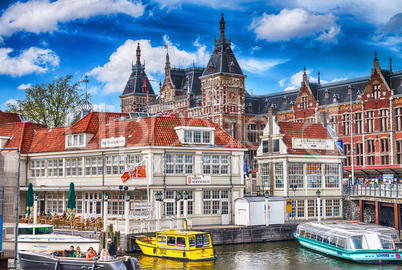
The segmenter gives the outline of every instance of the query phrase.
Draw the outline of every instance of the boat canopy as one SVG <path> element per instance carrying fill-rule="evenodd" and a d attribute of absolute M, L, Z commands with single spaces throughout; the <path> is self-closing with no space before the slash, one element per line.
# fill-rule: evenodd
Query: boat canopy
<path fill-rule="evenodd" d="M 395 249 L 395 245 L 391 236 L 387 235 L 383 235 L 377 232 L 360 229 L 349 229 L 341 223 L 339 224 L 306 223 L 298 225 L 296 234 L 298 236 L 307 238 L 345 250 L 391 250 Z"/>

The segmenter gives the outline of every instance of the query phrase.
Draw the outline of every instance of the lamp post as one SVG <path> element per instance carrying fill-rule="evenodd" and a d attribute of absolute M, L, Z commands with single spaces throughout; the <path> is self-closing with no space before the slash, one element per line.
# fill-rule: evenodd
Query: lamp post
<path fill-rule="evenodd" d="M 33 194 L 34 200 L 34 219 L 33 221 L 35 226 L 37 223 L 37 206 L 38 194 L 36 192 Z"/>
<path fill-rule="evenodd" d="M 181 195 L 180 191 L 177 191 L 176 194 L 176 204 L 177 210 L 176 208 L 177 214 L 177 229 L 179 229 L 180 222 L 179 218 L 180 220 L 180 205 Z"/>
<path fill-rule="evenodd" d="M 293 190 L 294 194 L 292 206 L 292 211 L 294 208 L 293 214 L 294 220 L 294 224 L 296 224 L 296 206 L 295 193 L 297 189 L 297 185 L 296 184 L 292 184 L 291 183 L 290 188 Z"/>
<path fill-rule="evenodd" d="M 130 195 L 128 191 L 127 191 L 124 196 L 125 198 L 125 231 L 127 235 L 129 232 L 129 209 L 130 199 Z"/>
<path fill-rule="evenodd" d="M 352 87 L 350 84 L 348 87 L 348 92 L 350 96 L 350 108 L 351 112 L 350 119 L 350 127 L 351 145 L 351 164 L 352 182 L 353 186 L 355 184 L 354 177 L 354 156 L 353 137 L 353 113 L 352 94 Z"/>
<path fill-rule="evenodd" d="M 317 207 L 318 221 L 320 224 L 321 220 L 321 207 L 320 194 L 321 194 L 320 190 L 318 190 L 316 191 L 317 201 Z"/>
<path fill-rule="evenodd" d="M 265 216 L 265 225 L 268 226 L 269 226 L 269 191 L 267 190 L 265 190 L 265 205 L 266 209 Z"/>
<path fill-rule="evenodd" d="M 105 228 L 103 228 L 106 233 L 107 225 L 107 216 L 108 206 L 108 202 L 109 196 L 107 192 L 104 192 L 103 197 L 104 205 L 103 209 L 104 207 L 104 214 L 103 212 L 104 216 L 104 222 L 103 227 Z"/>
<path fill-rule="evenodd" d="M 183 194 L 184 201 L 183 210 L 183 216 L 187 221 L 188 211 L 188 196 L 189 198 L 188 194 L 189 195 L 187 191 L 184 191 Z"/>
<path fill-rule="evenodd" d="M 160 227 L 160 211 L 159 204 L 162 199 L 162 192 L 157 191 L 155 194 L 155 208 L 156 224 L 156 230 L 159 231 Z"/>

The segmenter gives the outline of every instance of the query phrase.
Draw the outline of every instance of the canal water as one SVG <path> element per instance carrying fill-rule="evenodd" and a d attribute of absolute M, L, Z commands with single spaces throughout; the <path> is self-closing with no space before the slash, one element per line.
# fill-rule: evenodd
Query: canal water
<path fill-rule="evenodd" d="M 286 241 L 282 242 L 272 242 L 248 244 L 224 245 L 214 247 L 218 256 L 215 261 L 203 262 L 188 262 L 150 257 L 145 256 L 139 253 L 133 254 L 139 261 L 141 270 L 149 270 L 154 269 L 159 270 L 166 269 L 207 270 L 211 269 L 222 270 L 253 270 L 255 269 L 280 270 L 341 270 L 345 269 L 349 270 L 370 270 L 374 269 L 385 270 L 402 270 L 402 264 L 396 265 L 374 265 L 358 264 L 330 257 L 311 251 L 300 246 L 297 241 Z"/>

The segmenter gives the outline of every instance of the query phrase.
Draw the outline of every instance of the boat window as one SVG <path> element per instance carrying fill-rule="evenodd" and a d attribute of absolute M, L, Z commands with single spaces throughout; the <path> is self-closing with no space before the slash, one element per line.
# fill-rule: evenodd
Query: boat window
<path fill-rule="evenodd" d="M 379 237 L 381 244 L 384 250 L 385 249 L 394 249 L 394 243 L 391 237 L 387 235 L 379 235 Z"/>
<path fill-rule="evenodd" d="M 299 235 L 301 236 L 305 236 L 305 230 L 301 229 L 300 231 L 299 229 Z"/>
<path fill-rule="evenodd" d="M 190 247 L 195 246 L 195 240 L 194 236 L 192 236 L 188 238 L 189 244 Z"/>
<path fill-rule="evenodd" d="M 329 244 L 329 241 L 327 237 L 323 237 L 323 243 L 328 244 Z"/>
<path fill-rule="evenodd" d="M 336 237 L 332 236 L 329 238 L 329 244 L 335 246 L 336 246 Z"/>
<path fill-rule="evenodd" d="M 203 244 L 208 246 L 210 242 L 209 237 L 209 235 L 207 234 L 203 236 Z"/>
<path fill-rule="evenodd" d="M 166 237 L 162 235 L 163 236 L 159 235 L 157 237 L 157 242 L 160 243 L 166 243 Z"/>
<path fill-rule="evenodd" d="M 337 241 L 337 247 L 344 249 L 345 247 L 345 239 L 341 238 L 338 238 Z"/>
<path fill-rule="evenodd" d="M 177 237 L 177 246 L 180 247 L 184 247 L 186 246 L 185 241 L 185 237 Z"/>
<path fill-rule="evenodd" d="M 167 239 L 167 245 L 170 246 L 175 246 L 175 243 L 176 237 L 172 236 L 168 236 Z"/>
<path fill-rule="evenodd" d="M 33 233 L 33 228 L 19 228 L 18 231 L 19 236 L 20 234 L 25 235 L 32 235 Z"/>
<path fill-rule="evenodd" d="M 203 245 L 203 235 L 196 235 L 196 245 L 197 249 L 198 247 L 202 247 Z"/>
<path fill-rule="evenodd" d="M 305 235 L 306 238 L 310 238 L 311 237 L 310 232 L 306 232 Z"/>
<path fill-rule="evenodd" d="M 321 235 L 317 235 L 317 241 L 322 242 L 322 238 Z"/>
<path fill-rule="evenodd" d="M 356 236 L 352 236 L 348 238 L 347 247 L 347 249 L 352 250 L 358 250 L 362 249 L 362 235 L 358 235 Z"/>
<path fill-rule="evenodd" d="M 311 239 L 316 240 L 316 236 L 313 232 L 311 235 Z"/>
<path fill-rule="evenodd" d="M 40 228 L 35 228 L 35 234 L 49 234 L 53 233 L 53 228 L 51 227 L 42 227 Z"/>

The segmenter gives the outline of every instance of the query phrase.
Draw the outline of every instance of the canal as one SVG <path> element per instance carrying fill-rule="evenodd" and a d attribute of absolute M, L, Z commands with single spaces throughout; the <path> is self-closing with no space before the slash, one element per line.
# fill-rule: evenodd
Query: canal
<path fill-rule="evenodd" d="M 207 270 L 211 269 L 222 270 L 252 270 L 256 269 L 279 270 L 341 270 L 345 269 L 349 270 L 369 270 L 373 269 L 390 270 L 402 270 L 402 264 L 398 265 L 367 265 L 354 263 L 337 259 L 320 254 L 301 247 L 297 241 L 283 241 L 281 242 L 270 242 L 250 244 L 223 245 L 215 247 L 218 257 L 215 261 L 205 262 L 187 262 L 149 257 L 137 253 L 133 256 L 138 258 L 141 270 L 161 269 L 166 269 Z"/>

